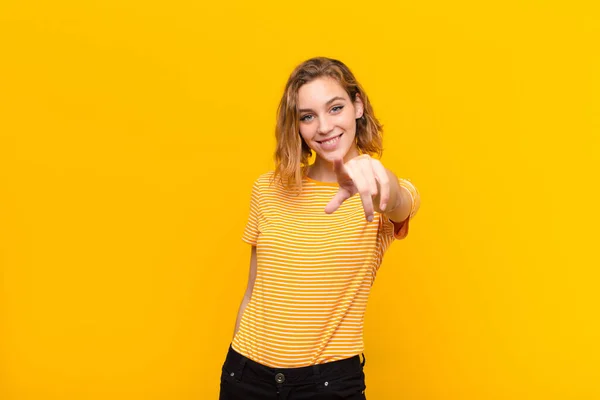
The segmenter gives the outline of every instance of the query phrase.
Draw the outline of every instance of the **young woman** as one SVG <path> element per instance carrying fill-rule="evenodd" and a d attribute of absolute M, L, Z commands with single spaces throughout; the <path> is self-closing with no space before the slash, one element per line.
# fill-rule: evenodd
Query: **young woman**
<path fill-rule="evenodd" d="M 398 178 L 371 155 L 382 156 L 382 128 L 375 116 L 367 95 L 348 68 L 341 61 L 320 57 L 306 60 L 291 73 L 279 106 L 276 131 L 277 147 L 275 154 L 276 169 L 258 176 L 252 187 L 249 217 L 242 239 L 251 245 L 250 272 L 247 289 L 239 311 L 234 336 L 223 364 L 220 387 L 220 400 L 315 399 L 365 399 L 363 320 L 369 294 L 384 253 L 394 239 L 403 239 L 407 234 L 410 220 L 418 210 L 420 203 L 419 193 L 410 181 Z M 314 163 L 308 164 L 314 151 Z"/>

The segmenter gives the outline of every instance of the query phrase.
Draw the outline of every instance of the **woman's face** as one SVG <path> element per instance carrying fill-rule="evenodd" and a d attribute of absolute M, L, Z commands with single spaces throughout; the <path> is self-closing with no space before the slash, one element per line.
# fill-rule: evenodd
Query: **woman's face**
<path fill-rule="evenodd" d="M 354 104 L 343 88 L 335 79 L 327 77 L 321 77 L 305 84 L 300 87 L 298 93 L 299 127 L 301 136 L 311 149 L 316 152 L 317 156 L 331 162 L 335 159 L 341 158 L 345 161 L 359 154 L 355 143 L 356 126 L 356 119 L 363 115 L 363 103 L 358 95 Z"/>

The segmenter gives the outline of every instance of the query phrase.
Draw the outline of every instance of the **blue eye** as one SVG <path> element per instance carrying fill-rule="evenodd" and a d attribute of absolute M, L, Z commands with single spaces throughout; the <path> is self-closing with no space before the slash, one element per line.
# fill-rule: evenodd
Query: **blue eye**
<path fill-rule="evenodd" d="M 308 122 L 312 120 L 314 116 L 310 114 L 307 114 L 300 118 L 300 121 L 303 122 Z M 332 112 L 337 113 L 343 109 L 344 107 L 343 105 L 339 105 L 331 108 L 331 110 Z"/>

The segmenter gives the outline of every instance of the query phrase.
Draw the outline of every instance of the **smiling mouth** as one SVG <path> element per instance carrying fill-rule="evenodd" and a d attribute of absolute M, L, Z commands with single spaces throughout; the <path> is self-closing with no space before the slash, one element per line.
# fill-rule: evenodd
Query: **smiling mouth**
<path fill-rule="evenodd" d="M 332 137 L 326 140 L 321 141 L 317 141 L 318 143 L 323 144 L 323 143 L 335 140 L 343 135 L 343 133 L 337 136 L 333 137 Z"/>

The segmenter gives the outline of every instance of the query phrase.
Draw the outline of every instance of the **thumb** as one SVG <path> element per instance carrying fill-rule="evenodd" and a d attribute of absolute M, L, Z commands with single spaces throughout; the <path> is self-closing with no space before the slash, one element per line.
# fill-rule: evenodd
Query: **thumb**
<path fill-rule="evenodd" d="M 333 166 L 338 182 L 344 182 L 351 178 L 350 177 L 342 159 L 335 159 L 333 162 Z"/>
<path fill-rule="evenodd" d="M 332 198 L 325 208 L 325 213 L 330 214 L 334 212 L 340 207 L 342 203 L 350 197 L 347 191 L 342 189 L 340 189 L 336 195 Z"/>

